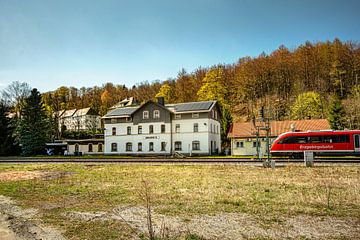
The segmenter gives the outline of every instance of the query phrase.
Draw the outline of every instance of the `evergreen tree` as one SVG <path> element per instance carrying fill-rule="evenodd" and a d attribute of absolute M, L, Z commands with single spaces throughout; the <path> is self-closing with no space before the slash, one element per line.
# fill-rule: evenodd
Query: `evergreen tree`
<path fill-rule="evenodd" d="M 7 113 L 9 109 L 3 101 L 1 101 L 0 104 L 0 156 L 5 156 L 12 155 L 17 153 L 17 147 L 14 140 L 13 135 L 13 131 L 14 129 L 11 120 L 7 117 Z"/>
<path fill-rule="evenodd" d="M 22 153 L 24 155 L 29 155 L 38 154 L 43 152 L 45 147 L 45 143 L 49 138 L 50 133 L 51 135 L 51 128 L 49 122 L 47 118 L 45 108 L 40 94 L 35 87 L 31 92 L 30 96 L 25 99 L 25 103 L 21 115 L 22 116 L 18 123 L 16 134 L 21 147 Z"/>
<path fill-rule="evenodd" d="M 332 99 L 329 108 L 328 120 L 331 128 L 334 130 L 342 130 L 344 129 L 346 125 L 345 116 L 345 111 L 341 103 L 340 97 L 336 94 L 332 97 Z"/>

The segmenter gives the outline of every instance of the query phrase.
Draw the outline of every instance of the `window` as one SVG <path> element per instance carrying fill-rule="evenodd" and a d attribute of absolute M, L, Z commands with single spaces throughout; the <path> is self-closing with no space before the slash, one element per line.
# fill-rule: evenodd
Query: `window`
<path fill-rule="evenodd" d="M 175 119 L 181 119 L 181 114 L 175 114 Z"/>
<path fill-rule="evenodd" d="M 149 151 L 154 151 L 154 143 L 153 142 L 149 142 Z"/>
<path fill-rule="evenodd" d="M 175 127 L 175 132 L 178 133 L 180 132 L 180 124 L 176 124 Z"/>
<path fill-rule="evenodd" d="M 210 131 L 212 134 L 213 127 L 211 126 L 213 126 L 210 122 Z"/>
<path fill-rule="evenodd" d="M 98 146 L 98 152 L 103 152 L 103 144 L 99 143 Z"/>
<path fill-rule="evenodd" d="M 192 150 L 200 150 L 200 142 L 198 141 L 193 141 L 192 144 Z"/>
<path fill-rule="evenodd" d="M 117 143 L 112 143 L 111 146 L 111 152 L 117 152 Z"/>
<path fill-rule="evenodd" d="M 165 133 L 165 131 L 166 129 L 164 124 L 162 124 L 161 127 L 161 133 Z"/>
<path fill-rule="evenodd" d="M 192 118 L 199 118 L 199 113 L 192 113 Z"/>
<path fill-rule="evenodd" d="M 131 117 L 127 117 L 126 120 L 126 122 L 131 122 L 132 120 L 132 118 Z"/>
<path fill-rule="evenodd" d="M 130 142 L 126 143 L 126 151 L 132 151 L 132 144 L 133 143 Z"/>
<path fill-rule="evenodd" d="M 111 118 L 110 122 L 111 120 L 111 123 L 116 123 L 117 121 L 117 119 L 115 118 Z"/>
<path fill-rule="evenodd" d="M 79 152 L 79 144 L 75 144 L 75 152 Z"/>
<path fill-rule="evenodd" d="M 153 114 L 153 118 L 155 119 L 160 118 L 160 111 L 158 110 L 154 110 Z"/>
<path fill-rule="evenodd" d="M 244 146 L 244 142 L 236 142 L 236 148 L 243 148 Z"/>
<path fill-rule="evenodd" d="M 181 151 L 182 150 L 182 146 L 180 145 L 182 145 L 180 141 L 176 141 L 175 144 L 175 151 Z"/>
<path fill-rule="evenodd" d="M 154 132 L 153 125 L 149 125 L 149 134 L 153 134 Z"/>
<path fill-rule="evenodd" d="M 116 135 L 116 127 L 113 127 L 112 130 L 112 135 Z"/>
<path fill-rule="evenodd" d="M 93 146 L 90 142 L 90 144 L 88 144 L 88 152 L 93 152 Z"/>
<path fill-rule="evenodd" d="M 140 141 L 138 144 L 138 151 L 142 151 L 142 143 Z"/>
<path fill-rule="evenodd" d="M 217 111 L 215 111 L 215 118 L 217 121 Z"/>
<path fill-rule="evenodd" d="M 143 119 L 148 119 L 149 117 L 149 112 L 147 111 L 143 111 Z"/>
<path fill-rule="evenodd" d="M 256 148 L 257 144 L 257 142 L 255 141 L 253 141 L 253 147 Z M 258 146 L 261 147 L 261 142 L 258 142 Z"/>
<path fill-rule="evenodd" d="M 161 142 L 161 151 L 166 151 L 166 142 Z"/>
<path fill-rule="evenodd" d="M 198 126 L 199 128 L 198 123 L 194 123 L 193 127 L 193 131 L 196 132 L 200 131 L 198 129 Z"/>
<path fill-rule="evenodd" d="M 138 134 L 142 134 L 142 126 L 138 126 Z"/>
<path fill-rule="evenodd" d="M 214 111 L 215 112 L 216 111 L 212 110 L 212 118 L 215 118 L 214 114 L 215 115 Z"/>
<path fill-rule="evenodd" d="M 131 135 L 131 127 L 129 125 L 127 128 L 127 135 Z"/>

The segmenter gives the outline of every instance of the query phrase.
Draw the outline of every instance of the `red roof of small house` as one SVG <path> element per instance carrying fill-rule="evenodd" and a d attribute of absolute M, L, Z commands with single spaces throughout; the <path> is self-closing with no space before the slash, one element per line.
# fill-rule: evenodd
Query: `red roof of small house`
<path fill-rule="evenodd" d="M 286 132 L 295 131 L 307 131 L 322 130 L 331 129 L 327 119 L 313 119 L 311 120 L 295 120 L 275 121 L 271 121 L 270 124 L 271 129 L 270 134 L 271 137 L 276 137 L 281 134 Z M 228 135 L 229 138 L 241 138 L 252 137 L 256 136 L 256 130 L 252 122 L 246 122 L 242 123 L 233 123 L 230 128 Z M 260 130 L 260 137 L 266 136 L 266 130 Z M 265 126 L 265 124 L 261 122 L 257 122 L 256 125 L 259 126 Z"/>

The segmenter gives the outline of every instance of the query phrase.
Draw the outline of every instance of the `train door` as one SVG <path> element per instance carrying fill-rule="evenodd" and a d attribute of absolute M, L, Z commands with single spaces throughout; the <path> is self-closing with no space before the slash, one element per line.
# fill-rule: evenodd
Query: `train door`
<path fill-rule="evenodd" d="M 356 152 L 360 152 L 360 134 L 354 134 L 354 151 Z"/>

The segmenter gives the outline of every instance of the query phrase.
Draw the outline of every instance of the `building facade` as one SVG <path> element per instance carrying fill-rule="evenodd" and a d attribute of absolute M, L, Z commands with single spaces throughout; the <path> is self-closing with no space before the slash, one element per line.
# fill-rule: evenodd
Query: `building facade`
<path fill-rule="evenodd" d="M 103 117 L 105 129 L 104 134 L 105 143 L 104 154 L 111 154 L 134 155 L 169 155 L 175 152 L 187 155 L 210 155 L 219 153 L 221 151 L 220 128 L 220 114 L 218 105 L 216 101 L 198 102 L 175 104 L 164 104 L 163 98 L 159 98 L 158 102 L 149 101 L 140 106 L 118 108 L 110 111 Z"/>
<path fill-rule="evenodd" d="M 90 108 L 85 108 L 81 109 L 76 109 L 66 110 L 60 111 L 55 113 L 58 120 L 59 128 L 60 131 L 64 130 L 79 131 L 90 130 L 94 131 L 101 128 L 101 117 L 94 111 Z"/>
<path fill-rule="evenodd" d="M 256 156 L 257 152 L 257 143 L 259 144 L 259 148 L 260 158 L 267 154 L 266 149 L 266 133 L 264 130 L 260 130 L 259 135 L 259 141 L 257 141 L 256 136 L 256 130 L 252 123 L 248 122 L 242 123 L 233 123 L 229 131 L 228 136 L 231 140 L 231 154 L 237 156 Z M 270 140 L 270 146 L 273 141 L 281 134 L 286 132 L 295 131 L 295 132 L 302 131 L 310 131 L 330 129 L 330 125 L 326 119 L 314 119 L 312 120 L 298 120 L 276 121 L 272 121 L 270 124 L 270 132 L 269 136 Z"/>

